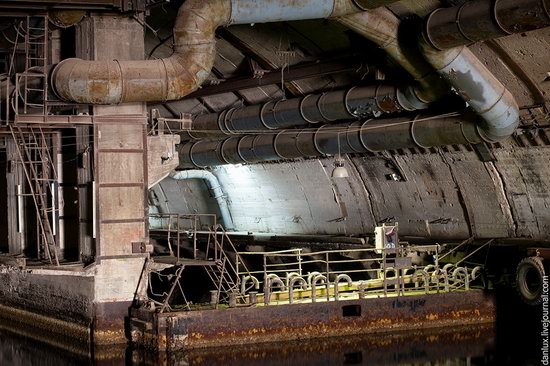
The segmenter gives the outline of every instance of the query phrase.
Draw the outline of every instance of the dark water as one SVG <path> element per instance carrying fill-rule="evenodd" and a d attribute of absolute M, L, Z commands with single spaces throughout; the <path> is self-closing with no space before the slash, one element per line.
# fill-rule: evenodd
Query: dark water
<path fill-rule="evenodd" d="M 0 329 L 0 365 L 148 365 L 282 365 L 297 366 L 320 365 L 444 365 L 448 366 L 463 365 L 511 365 L 524 366 L 541 365 L 541 309 L 537 307 L 526 307 L 509 294 L 503 294 L 499 296 L 499 308 L 496 325 L 489 325 L 431 330 L 416 330 L 412 332 L 302 341 L 292 341 L 284 343 L 202 350 L 172 354 L 154 354 L 122 347 L 105 348 L 92 350 L 61 345 L 46 344 L 48 335 L 42 335 L 43 342 L 15 334 L 13 329 Z M 16 331 L 25 334 L 24 328 Z"/>

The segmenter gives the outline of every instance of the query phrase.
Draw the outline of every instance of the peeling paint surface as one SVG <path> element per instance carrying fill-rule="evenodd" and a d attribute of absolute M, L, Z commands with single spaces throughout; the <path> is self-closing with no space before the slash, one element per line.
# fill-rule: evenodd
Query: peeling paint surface
<path fill-rule="evenodd" d="M 384 332 L 394 332 L 400 330 L 491 323 L 495 321 L 495 304 L 490 296 L 485 295 L 480 291 L 468 291 L 468 292 L 381 298 L 364 300 L 351 300 L 326 303 L 301 304 L 217 310 L 209 310 L 159 314 L 153 314 L 153 326 L 152 332 L 135 330 L 135 342 L 143 344 L 142 334 L 152 334 L 156 346 L 163 346 L 166 337 L 165 351 L 221 346 L 227 346 L 325 337 Z M 147 311 L 135 311 L 134 316 L 149 318 Z M 346 315 L 345 307 L 353 307 L 352 315 Z"/>

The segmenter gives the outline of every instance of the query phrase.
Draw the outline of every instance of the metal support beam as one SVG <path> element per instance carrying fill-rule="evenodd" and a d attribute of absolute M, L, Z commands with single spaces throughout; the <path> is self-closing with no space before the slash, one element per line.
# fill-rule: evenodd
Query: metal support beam
<path fill-rule="evenodd" d="M 309 63 L 290 67 L 285 72 L 285 82 L 291 82 L 298 80 L 345 72 L 358 72 L 363 71 L 364 64 L 354 59 L 349 58 L 345 59 Z M 281 83 L 281 71 L 279 69 L 267 72 L 261 78 L 249 77 L 240 77 L 229 79 L 218 84 L 205 86 L 188 95 L 184 99 L 203 97 L 242 90 L 262 86 Z"/>

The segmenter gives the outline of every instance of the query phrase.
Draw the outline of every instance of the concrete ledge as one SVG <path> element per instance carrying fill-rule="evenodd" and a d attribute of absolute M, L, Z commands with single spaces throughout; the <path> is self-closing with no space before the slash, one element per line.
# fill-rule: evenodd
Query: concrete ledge
<path fill-rule="evenodd" d="M 468 291 L 425 295 L 420 295 L 359 300 L 351 300 L 304 304 L 265 306 L 218 310 L 207 310 L 167 313 L 152 313 L 141 310 L 135 312 L 130 324 L 133 343 L 138 345 L 162 351 L 175 351 L 189 349 L 271 342 L 394 331 L 488 323 L 494 322 L 496 317 L 494 298 L 480 291 Z"/>
<path fill-rule="evenodd" d="M 5 305 L 68 322 L 83 325 L 89 325 L 93 316 L 94 278 L 86 273 L 78 272 L 48 270 L 23 270 L 7 267 L 0 267 L 0 303 Z"/>

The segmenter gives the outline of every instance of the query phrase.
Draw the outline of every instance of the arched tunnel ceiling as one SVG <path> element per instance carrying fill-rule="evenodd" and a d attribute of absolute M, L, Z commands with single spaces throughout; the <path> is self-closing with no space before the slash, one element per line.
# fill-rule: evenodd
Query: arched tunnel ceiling
<path fill-rule="evenodd" d="M 446 239 L 512 237 L 546 239 L 550 233 L 550 161 L 549 156 L 550 60 L 550 28 L 512 36 L 475 44 L 469 47 L 512 93 L 521 108 L 521 126 L 512 138 L 477 152 L 470 146 L 395 151 L 366 155 L 349 155 L 345 157 L 350 177 L 346 179 L 330 179 L 334 157 L 240 166 L 224 166 L 212 168 L 229 198 L 230 209 L 237 231 L 306 234 L 359 234 L 372 232 L 376 223 L 398 220 L 401 235 L 423 238 Z M 267 85 L 239 91 L 183 100 L 155 106 L 165 115 L 184 113 L 200 114 L 217 111 L 236 105 L 248 105 L 310 93 L 344 88 L 384 76 L 389 80 L 402 78 L 404 74 L 367 41 L 352 35 L 342 26 L 331 21 L 303 21 L 291 23 L 232 26 L 221 30 L 218 35 L 218 53 L 211 81 L 252 75 L 248 59 L 252 58 L 264 69 L 280 70 L 285 64 L 290 68 L 301 63 L 322 61 L 336 57 L 364 57 L 369 66 L 365 69 L 286 82 L 284 91 L 277 85 Z M 188 213 L 212 212 L 217 208 L 202 181 L 193 180 L 176 182 L 168 178 L 160 184 L 168 199 L 171 210 Z M 423 16 L 440 4 L 436 1 L 402 1 L 389 8 L 403 19 L 415 14 Z M 152 58 L 169 55 L 171 41 L 155 48 Z M 148 33 L 146 55 L 158 44 L 158 39 Z M 169 26 L 160 31 L 159 38 L 170 36 Z M 163 19 L 171 14 L 169 9 Z"/>

